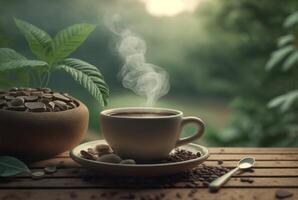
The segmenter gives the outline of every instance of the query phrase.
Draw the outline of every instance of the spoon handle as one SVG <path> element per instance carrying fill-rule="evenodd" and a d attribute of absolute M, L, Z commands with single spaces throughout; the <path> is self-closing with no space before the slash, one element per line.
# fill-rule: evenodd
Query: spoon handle
<path fill-rule="evenodd" d="M 237 167 L 227 173 L 218 178 L 210 183 L 209 186 L 209 190 L 212 191 L 217 191 L 223 184 L 227 182 L 227 181 L 233 174 L 239 170 L 239 168 Z"/>

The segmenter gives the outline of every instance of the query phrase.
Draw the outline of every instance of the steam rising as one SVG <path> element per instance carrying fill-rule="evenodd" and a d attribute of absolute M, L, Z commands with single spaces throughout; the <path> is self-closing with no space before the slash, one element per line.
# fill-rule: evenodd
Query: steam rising
<path fill-rule="evenodd" d="M 138 95 L 147 98 L 146 106 L 153 106 L 158 99 L 168 93 L 170 87 L 169 82 L 169 77 L 167 72 L 160 67 L 150 63 L 147 63 L 145 58 L 146 50 L 146 42 L 135 34 L 129 29 L 121 25 L 120 15 L 113 15 L 111 16 L 105 17 L 106 26 L 115 34 L 118 36 L 118 42 L 117 49 L 120 55 L 124 59 L 124 64 L 121 69 L 119 73 L 119 77 L 121 78 L 123 86 L 131 90 Z"/>

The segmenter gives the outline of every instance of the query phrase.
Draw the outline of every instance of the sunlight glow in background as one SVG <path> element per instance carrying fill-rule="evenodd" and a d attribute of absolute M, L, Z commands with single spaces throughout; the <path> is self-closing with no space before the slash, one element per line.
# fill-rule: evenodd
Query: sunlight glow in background
<path fill-rule="evenodd" d="M 144 3 L 147 11 L 151 15 L 160 17 L 164 16 L 168 16 L 169 17 L 177 15 L 183 12 L 192 12 L 196 9 L 198 5 L 202 0 L 139 0 Z"/>

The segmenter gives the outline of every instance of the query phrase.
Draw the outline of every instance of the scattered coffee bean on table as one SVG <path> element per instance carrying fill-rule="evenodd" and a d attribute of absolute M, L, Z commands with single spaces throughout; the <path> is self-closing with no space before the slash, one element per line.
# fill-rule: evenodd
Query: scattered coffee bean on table
<path fill-rule="evenodd" d="M 208 187 L 209 183 L 216 179 L 211 175 L 221 176 L 230 170 L 222 166 L 208 166 L 201 164 L 196 168 L 190 171 L 180 173 L 166 176 L 156 177 L 119 177 L 109 176 L 109 175 L 88 170 L 80 170 L 79 175 L 83 180 L 83 181 L 100 183 L 105 184 L 108 182 L 112 185 L 117 185 L 117 187 L 136 188 L 146 188 L 150 187 L 155 188 L 196 188 L 200 186 Z M 195 189 L 192 193 L 196 193 Z"/>
<path fill-rule="evenodd" d="M 55 166 L 46 166 L 44 169 L 45 173 L 50 174 L 55 173 L 57 171 L 57 167 Z"/>
<path fill-rule="evenodd" d="M 13 111 L 34 112 L 57 112 L 72 109 L 78 107 L 79 103 L 72 97 L 66 94 L 62 94 L 57 92 L 53 92 L 50 88 L 18 88 L 14 87 L 8 91 L 0 91 L 0 109 Z"/>
<path fill-rule="evenodd" d="M 283 199 L 288 198 L 293 196 L 293 193 L 290 192 L 286 190 L 277 190 L 275 194 L 275 197 L 279 199 Z"/>
<path fill-rule="evenodd" d="M 217 161 L 219 165 L 222 165 L 223 163 L 223 161 L 221 160 L 219 160 Z"/>
<path fill-rule="evenodd" d="M 241 178 L 240 181 L 242 182 L 253 183 L 255 181 L 253 179 L 247 178 Z"/>
<path fill-rule="evenodd" d="M 37 172 L 32 172 L 32 173 L 31 176 L 32 174 L 32 179 L 36 180 L 44 178 L 45 174 L 44 171 L 35 171 Z"/>

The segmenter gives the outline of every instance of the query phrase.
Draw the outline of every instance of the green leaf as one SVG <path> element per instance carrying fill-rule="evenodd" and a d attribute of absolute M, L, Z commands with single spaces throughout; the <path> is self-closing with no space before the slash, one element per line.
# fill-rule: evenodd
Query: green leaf
<path fill-rule="evenodd" d="M 99 103 L 103 106 L 107 104 L 107 100 L 109 95 L 109 90 L 107 85 L 105 82 L 103 77 L 98 68 L 88 63 L 81 60 L 70 58 L 69 59 L 65 59 L 59 66 L 56 67 L 61 68 L 71 75 L 71 76 L 85 88 L 86 88 L 95 99 L 99 101 Z"/>
<path fill-rule="evenodd" d="M 26 67 L 34 67 L 47 66 L 48 64 L 46 62 L 37 60 L 13 60 L 8 62 L 2 63 L 0 63 L 0 71 L 12 70 L 13 69 L 18 69 Z"/>
<path fill-rule="evenodd" d="M 297 50 L 294 52 L 288 57 L 287 58 L 284 63 L 282 69 L 285 71 L 289 70 L 296 62 L 297 64 L 298 58 L 298 50 Z"/>
<path fill-rule="evenodd" d="M 49 34 L 35 26 L 27 22 L 18 19 L 14 19 L 16 25 L 26 39 L 29 45 L 31 50 L 34 54 L 38 58 L 42 60 L 47 60 L 47 53 L 50 51 L 52 40 Z"/>
<path fill-rule="evenodd" d="M 283 36 L 278 39 L 278 47 L 281 47 L 289 43 L 294 41 L 295 40 L 295 36 L 292 34 L 287 35 Z"/>
<path fill-rule="evenodd" d="M 293 104 L 298 98 L 298 90 L 294 90 L 294 91 L 289 92 L 285 94 L 281 95 L 277 97 L 276 97 L 269 102 L 268 105 L 269 108 L 280 107 L 281 111 L 284 112 L 290 109 Z"/>
<path fill-rule="evenodd" d="M 265 70 L 270 70 L 277 64 L 281 61 L 290 53 L 295 50 L 295 47 L 293 45 L 289 45 L 284 47 L 283 47 L 277 50 L 272 53 L 270 58 L 265 67 L 267 69 Z"/>
<path fill-rule="evenodd" d="M 26 60 L 26 58 L 12 49 L 6 48 L 0 48 L 0 63 L 3 63 L 8 62 L 12 60 Z"/>
<path fill-rule="evenodd" d="M 54 63 L 60 61 L 68 56 L 80 46 L 87 38 L 90 33 L 94 30 L 96 26 L 95 25 L 87 24 L 76 24 L 64 29 L 57 34 L 53 40 L 53 54 L 51 60 Z"/>
<path fill-rule="evenodd" d="M 13 176 L 23 172 L 30 172 L 29 168 L 21 161 L 16 158 L 9 156 L 0 156 L 0 177 L 4 177 Z"/>
<path fill-rule="evenodd" d="M 284 27 L 288 27 L 287 28 L 292 26 L 296 24 L 297 22 L 298 24 L 298 12 L 295 12 L 293 13 L 289 16 L 287 17 L 284 23 Z"/>

